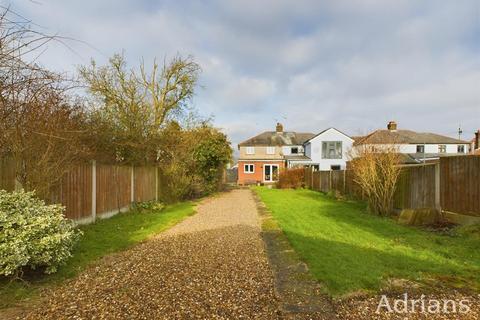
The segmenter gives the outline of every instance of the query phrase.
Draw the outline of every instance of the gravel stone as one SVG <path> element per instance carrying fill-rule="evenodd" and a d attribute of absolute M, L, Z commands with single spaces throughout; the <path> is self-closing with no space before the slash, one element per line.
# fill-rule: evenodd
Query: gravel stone
<path fill-rule="evenodd" d="M 251 190 L 238 189 L 203 200 L 197 208 L 197 213 L 168 230 L 130 249 L 105 257 L 75 278 L 56 288 L 44 292 L 42 298 L 16 319 L 330 319 L 443 319 L 480 319 L 480 295 L 468 294 L 446 288 L 427 297 L 441 300 L 452 299 L 458 301 L 465 299 L 470 300 L 471 311 L 467 314 L 409 314 L 375 313 L 381 295 L 361 295 L 327 301 L 323 294 L 310 294 L 313 286 L 299 287 L 300 292 L 292 292 L 284 285 L 288 279 L 275 279 L 262 240 L 259 213 Z M 276 273 L 288 277 L 301 272 L 294 270 L 287 272 L 281 268 Z M 385 292 L 390 297 L 401 296 L 402 287 L 394 292 Z M 410 296 L 418 298 L 420 293 L 412 291 Z M 272 244 L 282 247 L 282 242 Z M 297 313 L 294 309 L 303 310 Z"/>
<path fill-rule="evenodd" d="M 197 213 L 156 237 L 125 251 L 108 256 L 73 280 L 45 293 L 45 301 L 37 308 L 26 315 L 25 319 L 245 319 L 275 319 L 281 317 L 274 291 L 274 283 L 260 234 L 261 230 L 254 200 L 250 190 L 231 191 L 205 200 L 198 206 Z"/>

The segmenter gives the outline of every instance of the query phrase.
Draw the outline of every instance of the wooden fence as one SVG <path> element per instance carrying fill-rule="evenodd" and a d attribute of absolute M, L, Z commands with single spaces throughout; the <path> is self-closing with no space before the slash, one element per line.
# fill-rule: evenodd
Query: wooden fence
<path fill-rule="evenodd" d="M 402 167 L 394 198 L 394 209 L 419 208 L 435 208 L 444 212 L 464 215 L 470 217 L 480 217 L 480 156 L 475 156 L 442 157 L 439 163 L 409 166 Z M 308 188 L 323 192 L 337 191 L 343 194 L 358 198 L 363 198 L 362 190 L 354 181 L 353 174 L 350 170 L 326 171 L 313 172 L 309 169 L 305 169 L 305 183 Z"/>
<path fill-rule="evenodd" d="M 480 156 L 465 156 L 463 157 L 450 157 L 441 159 L 440 176 L 440 191 L 441 207 L 445 211 L 480 217 Z"/>
<path fill-rule="evenodd" d="M 158 199 L 158 170 L 154 167 L 119 166 L 103 164 L 96 164 L 94 160 L 91 164 L 78 165 L 64 175 L 56 186 L 52 189 L 46 203 L 60 203 L 66 207 L 65 216 L 79 223 L 89 223 L 98 218 L 107 218 L 121 211 L 128 210 L 132 203 Z M 15 164 L 12 160 L 0 160 L 0 189 L 11 191 L 15 190 Z"/>

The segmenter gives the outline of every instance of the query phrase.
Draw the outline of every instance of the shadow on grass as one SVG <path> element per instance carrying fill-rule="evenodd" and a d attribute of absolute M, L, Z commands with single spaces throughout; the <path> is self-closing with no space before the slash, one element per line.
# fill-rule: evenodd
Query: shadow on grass
<path fill-rule="evenodd" d="M 375 216 L 367 212 L 365 205 L 361 202 L 340 200 L 336 200 L 322 194 L 310 191 L 298 194 L 299 197 L 308 198 L 320 202 L 318 209 L 322 216 L 329 218 L 349 229 L 362 230 L 369 233 L 390 241 L 392 246 L 406 246 L 415 250 L 434 250 L 435 253 L 447 259 L 454 259 L 459 258 L 458 264 L 463 264 L 466 256 L 470 260 L 475 261 L 480 268 L 480 251 L 475 248 L 480 248 L 480 240 L 472 237 L 456 235 L 437 234 L 417 227 L 403 226 L 399 224 L 391 218 Z"/>
<path fill-rule="evenodd" d="M 301 258 L 306 262 L 314 276 L 320 281 L 326 285 L 328 291 L 333 295 L 340 295 L 359 290 L 379 290 L 388 278 L 397 278 L 413 280 L 421 280 L 427 274 L 434 277 L 446 276 L 451 279 L 455 278 L 457 282 L 462 282 L 466 286 L 470 278 L 474 278 L 474 274 L 460 272 L 458 264 L 454 261 L 444 261 L 440 263 L 424 258 L 398 252 L 364 247 L 330 240 L 308 237 L 292 232 L 286 232 L 286 236 Z M 464 278 L 459 274 L 465 274 Z"/>
<path fill-rule="evenodd" d="M 431 277 L 445 279 L 452 282 L 452 286 L 469 287 L 475 289 L 480 289 L 478 274 L 480 270 L 480 241 L 467 237 L 455 237 L 440 235 L 420 229 L 402 226 L 391 219 L 375 216 L 366 212 L 364 203 L 350 201 L 338 201 L 317 192 L 306 190 L 272 190 L 258 189 L 257 191 L 288 238 L 294 248 L 309 266 L 315 276 L 327 285 L 330 292 L 334 294 L 341 294 L 361 289 L 375 290 L 381 287 L 383 280 L 390 277 L 417 280 Z"/>

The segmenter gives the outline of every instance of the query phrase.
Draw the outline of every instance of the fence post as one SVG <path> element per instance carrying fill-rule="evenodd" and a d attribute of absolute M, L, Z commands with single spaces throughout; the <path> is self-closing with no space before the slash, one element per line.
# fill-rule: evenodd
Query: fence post
<path fill-rule="evenodd" d="M 321 171 L 316 171 L 318 172 L 319 182 L 319 191 L 323 191 L 321 189 L 322 184 L 321 186 L 321 178 L 322 174 L 321 176 Z"/>
<path fill-rule="evenodd" d="M 343 170 L 343 194 L 346 195 L 346 170 L 347 169 Z"/>
<path fill-rule="evenodd" d="M 134 181 L 135 183 L 134 178 L 134 167 L 132 164 L 131 169 L 131 203 L 134 203 L 135 198 L 134 197 Z"/>
<path fill-rule="evenodd" d="M 313 166 L 312 165 L 310 172 L 310 189 L 313 190 L 314 190 L 313 177 L 314 170 L 315 170 Z"/>
<path fill-rule="evenodd" d="M 91 214 L 94 222 L 96 219 L 96 162 L 94 159 L 92 162 L 92 192 L 91 199 L 92 197 L 91 206 Z"/>
<path fill-rule="evenodd" d="M 440 174 L 441 176 L 440 167 L 441 166 L 440 162 L 435 164 L 435 208 L 440 214 L 442 213 L 441 204 L 441 197 L 440 192 L 441 194 L 440 181 Z"/>
<path fill-rule="evenodd" d="M 155 201 L 158 201 L 158 190 L 159 192 L 158 187 L 159 187 L 158 184 L 158 168 L 156 165 L 155 170 Z"/>
<path fill-rule="evenodd" d="M 332 189 L 332 170 L 330 170 L 329 173 L 329 191 L 328 189 L 329 193 Z"/>

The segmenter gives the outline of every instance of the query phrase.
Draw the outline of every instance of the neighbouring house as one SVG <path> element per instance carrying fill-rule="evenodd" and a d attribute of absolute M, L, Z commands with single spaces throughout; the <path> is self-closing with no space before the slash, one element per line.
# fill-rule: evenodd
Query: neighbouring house
<path fill-rule="evenodd" d="M 471 154 L 478 155 L 480 155 L 480 129 L 475 132 L 475 135 L 471 142 Z"/>
<path fill-rule="evenodd" d="M 344 170 L 346 167 L 347 160 L 349 160 L 349 154 L 354 142 L 353 138 L 334 128 L 328 128 L 309 139 L 304 143 L 305 155 L 310 161 L 308 164 L 316 170 L 324 171 L 331 170 Z"/>
<path fill-rule="evenodd" d="M 238 145 L 239 149 L 238 170 L 238 184 L 273 183 L 278 181 L 279 173 L 286 168 L 288 164 L 286 158 L 287 157 L 294 161 L 304 157 L 304 152 L 303 143 L 315 135 L 311 133 L 300 133 L 283 130 L 283 124 L 277 123 L 275 131 L 267 131 L 242 142 Z"/>
<path fill-rule="evenodd" d="M 405 164 L 411 164 L 436 161 L 441 157 L 464 155 L 470 152 L 470 142 L 432 133 L 417 132 L 409 130 L 401 130 L 397 129 L 397 123 L 391 120 L 387 126 L 387 130 L 377 130 L 365 136 L 357 138 L 354 144 L 354 149 L 365 148 L 373 151 L 385 149 L 394 146 L 398 152 L 402 153 L 402 162 Z"/>
<path fill-rule="evenodd" d="M 276 182 L 282 170 L 286 168 L 303 167 L 309 166 L 316 170 L 338 170 L 345 169 L 348 158 L 348 153 L 352 146 L 354 139 L 334 128 L 329 128 L 317 134 L 309 133 L 300 133 L 288 131 L 283 131 L 283 127 L 279 122 L 274 132 L 270 131 L 264 132 L 239 144 L 240 156 L 238 162 L 238 184 L 269 183 Z"/>

